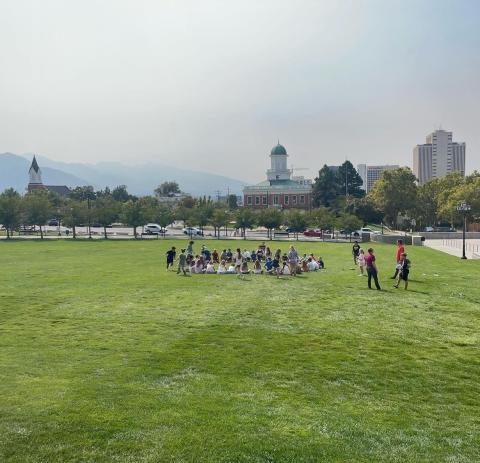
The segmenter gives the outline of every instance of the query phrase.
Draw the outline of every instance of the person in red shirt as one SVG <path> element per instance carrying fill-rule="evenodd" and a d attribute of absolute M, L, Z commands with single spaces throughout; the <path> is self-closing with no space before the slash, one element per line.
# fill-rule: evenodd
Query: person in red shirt
<path fill-rule="evenodd" d="M 378 280 L 378 269 L 376 265 L 376 259 L 374 253 L 374 251 L 371 247 L 367 252 L 365 259 L 366 267 L 368 278 L 368 288 L 371 289 L 371 281 L 373 277 L 373 279 L 377 290 L 381 290 Z"/>
<path fill-rule="evenodd" d="M 401 269 L 400 264 L 402 257 L 400 256 L 405 253 L 405 249 L 403 241 L 399 239 L 397 242 L 396 263 L 396 267 L 394 276 L 391 277 L 391 279 L 396 279 L 399 273 L 400 269 Z"/>

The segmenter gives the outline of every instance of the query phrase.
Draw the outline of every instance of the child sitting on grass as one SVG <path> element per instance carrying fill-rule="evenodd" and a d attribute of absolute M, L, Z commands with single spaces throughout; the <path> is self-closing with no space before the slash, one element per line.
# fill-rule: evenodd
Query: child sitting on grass
<path fill-rule="evenodd" d="M 216 272 L 216 271 L 212 262 L 210 261 L 208 261 L 206 267 L 205 273 L 208 274 L 215 274 Z"/>
<path fill-rule="evenodd" d="M 223 274 L 227 273 L 227 270 L 225 264 L 225 260 L 222 260 L 219 265 L 218 268 L 217 273 L 219 274 Z"/>
<path fill-rule="evenodd" d="M 241 264 L 240 271 L 241 274 L 249 274 L 250 272 L 249 268 L 248 267 L 248 263 L 246 258 L 244 258 Z"/>
<path fill-rule="evenodd" d="M 256 274 L 263 274 L 263 269 L 262 271 L 260 260 L 256 259 L 258 260 L 255 260 L 254 265 L 253 273 Z"/>

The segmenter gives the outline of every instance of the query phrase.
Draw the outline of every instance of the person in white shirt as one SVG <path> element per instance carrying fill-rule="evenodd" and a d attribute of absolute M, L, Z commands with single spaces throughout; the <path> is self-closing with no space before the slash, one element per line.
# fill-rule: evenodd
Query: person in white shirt
<path fill-rule="evenodd" d="M 359 265 L 360 271 L 360 276 L 362 276 L 364 275 L 365 263 L 365 257 L 364 250 L 362 249 L 360 249 L 357 259 Z"/>
<path fill-rule="evenodd" d="M 207 264 L 205 273 L 208 274 L 215 274 L 216 272 L 213 263 L 209 261 Z"/>
<path fill-rule="evenodd" d="M 225 264 L 225 260 L 222 260 L 218 267 L 217 274 L 223 274 L 227 273 L 227 270 Z"/>
<path fill-rule="evenodd" d="M 226 273 L 233 274 L 237 273 L 236 272 L 236 267 L 232 264 L 230 264 Z"/>
<path fill-rule="evenodd" d="M 310 257 L 308 260 L 307 266 L 309 272 L 313 271 L 317 271 L 319 269 L 319 265 L 318 264 L 315 260 Z"/>

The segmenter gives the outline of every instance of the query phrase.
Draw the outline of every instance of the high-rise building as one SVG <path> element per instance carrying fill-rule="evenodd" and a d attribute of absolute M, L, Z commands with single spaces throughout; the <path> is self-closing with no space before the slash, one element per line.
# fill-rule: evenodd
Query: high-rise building
<path fill-rule="evenodd" d="M 367 194 L 372 190 L 376 182 L 382 175 L 385 171 L 398 169 L 400 167 L 397 165 L 381 165 L 371 166 L 364 164 L 360 164 L 356 167 L 358 172 L 363 181 L 363 188 Z"/>
<path fill-rule="evenodd" d="M 452 132 L 448 132 L 444 130 L 437 130 L 426 137 L 426 143 L 415 147 L 413 151 L 413 171 L 419 182 L 419 184 L 423 184 L 435 178 L 441 178 L 454 172 L 459 172 L 465 176 L 465 157 L 466 145 L 464 142 L 458 143 L 452 141 Z"/>

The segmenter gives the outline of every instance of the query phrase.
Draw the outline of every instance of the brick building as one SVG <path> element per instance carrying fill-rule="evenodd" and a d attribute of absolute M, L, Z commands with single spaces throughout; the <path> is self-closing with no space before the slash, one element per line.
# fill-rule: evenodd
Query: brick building
<path fill-rule="evenodd" d="M 312 198 L 312 181 L 301 177 L 292 177 L 292 171 L 287 168 L 287 161 L 288 155 L 285 147 L 278 143 L 277 145 L 273 147 L 270 154 L 271 168 L 267 170 L 267 179 L 264 181 L 255 185 L 247 186 L 243 189 L 244 203 L 244 207 L 261 208 L 265 208 L 272 207 L 282 209 L 290 209 L 294 208 L 307 210 L 311 210 Z"/>

